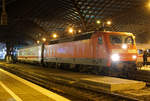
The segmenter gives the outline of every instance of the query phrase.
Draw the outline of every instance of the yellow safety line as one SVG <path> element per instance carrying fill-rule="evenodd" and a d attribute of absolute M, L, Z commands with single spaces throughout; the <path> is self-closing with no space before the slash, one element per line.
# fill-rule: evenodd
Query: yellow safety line
<path fill-rule="evenodd" d="M 17 76 L 2 69 L 0 69 L 0 71 L 1 71 L 6 74 L 21 82 L 27 85 L 36 90 L 44 95 L 45 95 L 52 99 L 56 101 L 72 101 L 64 97 L 50 91 L 39 86 L 32 83 Z"/>
<path fill-rule="evenodd" d="M 20 98 L 11 90 L 5 85 L 0 81 L 0 85 L 13 97 L 16 101 L 24 101 Z"/>

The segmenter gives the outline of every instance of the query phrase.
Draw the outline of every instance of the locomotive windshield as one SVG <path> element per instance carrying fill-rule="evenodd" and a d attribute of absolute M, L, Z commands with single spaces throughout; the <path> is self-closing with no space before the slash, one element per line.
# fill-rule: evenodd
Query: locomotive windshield
<path fill-rule="evenodd" d="M 129 44 L 133 44 L 134 42 L 132 37 L 131 36 L 119 35 L 110 35 L 110 40 L 112 44 L 120 44 L 124 43 Z"/>

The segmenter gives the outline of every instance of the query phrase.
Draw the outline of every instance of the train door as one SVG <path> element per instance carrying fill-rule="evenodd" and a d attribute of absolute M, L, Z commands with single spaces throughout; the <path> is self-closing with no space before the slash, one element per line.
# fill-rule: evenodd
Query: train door
<path fill-rule="evenodd" d="M 96 36 L 97 35 L 93 36 L 92 41 L 93 39 L 93 51 L 95 63 L 93 64 L 98 65 L 98 68 L 94 69 L 100 73 L 104 74 L 108 74 L 108 68 L 104 68 L 107 66 L 107 60 L 106 60 L 108 55 L 106 49 L 105 45 L 104 36 L 102 35 L 98 35 Z"/>
<path fill-rule="evenodd" d="M 96 40 L 96 57 L 99 61 L 100 60 L 104 59 L 105 55 L 105 49 L 104 45 L 103 36 L 101 35 L 102 36 L 98 36 Z"/>
<path fill-rule="evenodd" d="M 104 42 L 103 35 L 97 35 L 99 36 L 94 36 L 93 39 L 93 55 L 96 60 L 96 63 L 102 65 L 103 60 L 105 60 L 105 55 L 106 55 Z"/>

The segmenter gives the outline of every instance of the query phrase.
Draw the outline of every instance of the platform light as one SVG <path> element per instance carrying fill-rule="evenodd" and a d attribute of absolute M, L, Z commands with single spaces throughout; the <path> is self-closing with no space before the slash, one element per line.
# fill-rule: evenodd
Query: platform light
<path fill-rule="evenodd" d="M 107 25 L 111 25 L 113 23 L 111 21 L 107 21 L 106 23 Z"/>
<path fill-rule="evenodd" d="M 83 32 L 79 29 L 78 32 L 79 33 Z"/>
<path fill-rule="evenodd" d="M 46 42 L 46 38 L 42 38 L 43 42 Z"/>
<path fill-rule="evenodd" d="M 37 40 L 37 44 L 41 43 L 39 42 L 41 41 Z"/>
<path fill-rule="evenodd" d="M 102 22 L 99 20 L 97 20 L 96 23 L 99 24 Z"/>
<path fill-rule="evenodd" d="M 150 0 L 148 0 L 147 5 L 146 3 L 147 8 L 150 8 Z"/>
<path fill-rule="evenodd" d="M 73 28 L 69 28 L 68 32 L 71 33 L 73 33 L 74 29 Z"/>
<path fill-rule="evenodd" d="M 58 36 L 55 32 L 53 35 L 53 38 L 57 38 Z"/>
<path fill-rule="evenodd" d="M 150 3 L 149 4 L 148 2 L 147 7 L 150 8 Z"/>

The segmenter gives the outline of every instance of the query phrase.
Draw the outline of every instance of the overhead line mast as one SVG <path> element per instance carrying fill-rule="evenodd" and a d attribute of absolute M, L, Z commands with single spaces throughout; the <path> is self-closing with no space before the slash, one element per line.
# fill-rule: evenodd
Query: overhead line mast
<path fill-rule="evenodd" d="M 2 0 L 2 7 L 1 20 L 1 25 L 7 25 L 7 15 L 6 11 L 5 0 Z"/>

